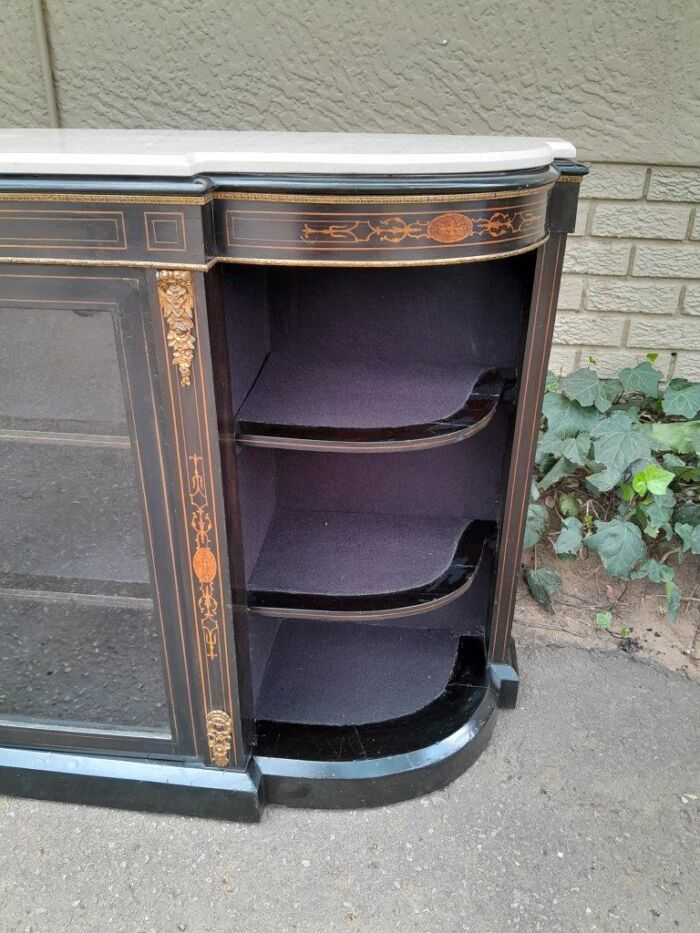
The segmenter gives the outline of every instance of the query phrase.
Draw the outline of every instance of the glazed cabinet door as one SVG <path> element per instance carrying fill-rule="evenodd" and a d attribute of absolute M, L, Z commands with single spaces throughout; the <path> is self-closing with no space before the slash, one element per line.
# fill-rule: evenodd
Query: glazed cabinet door
<path fill-rule="evenodd" d="M 185 552 L 190 531 L 202 545 L 208 526 L 202 499 L 207 497 L 201 458 L 190 454 L 187 501 L 182 501 L 178 473 L 179 455 L 168 390 L 158 377 L 154 306 L 147 277 L 136 270 L 7 265 L 0 269 L 0 739 L 0 744 L 157 757 L 197 758 L 222 766 L 236 764 L 230 707 L 214 722 L 201 688 L 202 665 L 191 620 L 192 602 L 207 595 L 191 593 L 191 555 Z M 207 555 L 198 556 L 204 578 L 219 579 Z M 215 755 L 207 733 L 216 733 L 219 754 Z"/>

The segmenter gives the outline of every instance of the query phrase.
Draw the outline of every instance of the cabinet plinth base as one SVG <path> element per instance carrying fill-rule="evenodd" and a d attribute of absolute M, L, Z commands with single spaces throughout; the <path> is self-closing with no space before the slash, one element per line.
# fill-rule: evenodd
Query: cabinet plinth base
<path fill-rule="evenodd" d="M 423 795 L 441 788 L 455 779 L 474 763 L 488 743 L 494 728 L 497 709 L 496 695 L 490 688 L 483 692 L 477 707 L 462 726 L 429 746 L 405 753 L 376 758 L 362 758 L 340 761 L 299 759 L 257 756 L 256 761 L 262 773 L 263 789 L 266 802 L 303 808 L 340 809 L 382 806 Z"/>
<path fill-rule="evenodd" d="M 18 748 L 0 748 L 0 793 L 38 799 L 247 822 L 258 821 L 265 803 L 305 808 L 338 809 L 382 806 L 416 797 L 444 787 L 469 768 L 487 746 L 494 728 L 498 706 L 513 706 L 517 688 L 504 673 L 515 670 L 508 665 L 484 665 L 483 655 L 474 654 L 477 639 L 463 638 L 459 643 L 453 673 L 440 695 L 415 712 L 392 719 L 365 723 L 358 726 L 258 720 L 256 752 L 245 771 L 205 767 L 196 762 L 113 757 Z"/>
<path fill-rule="evenodd" d="M 260 775 L 253 761 L 246 772 L 203 767 L 192 763 L 129 759 L 6 747 L 0 750 L 0 792 L 15 796 L 132 810 L 165 813 L 257 823 L 261 815 Z"/>

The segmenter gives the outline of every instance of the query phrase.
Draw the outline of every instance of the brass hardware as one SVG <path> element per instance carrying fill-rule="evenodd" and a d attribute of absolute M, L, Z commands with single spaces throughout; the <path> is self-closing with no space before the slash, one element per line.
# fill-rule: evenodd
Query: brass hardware
<path fill-rule="evenodd" d="M 196 340 L 194 332 L 194 313 L 195 305 L 193 279 L 191 271 L 178 269 L 176 270 L 158 270 L 157 275 L 157 284 L 160 307 L 168 326 L 167 342 L 172 350 L 172 363 L 179 369 L 181 387 L 186 387 L 191 385 L 191 371 Z"/>
<path fill-rule="evenodd" d="M 211 763 L 217 767 L 226 767 L 229 763 L 229 754 L 232 742 L 233 722 L 231 716 L 223 710 L 211 710 L 206 714 L 207 734 Z"/>

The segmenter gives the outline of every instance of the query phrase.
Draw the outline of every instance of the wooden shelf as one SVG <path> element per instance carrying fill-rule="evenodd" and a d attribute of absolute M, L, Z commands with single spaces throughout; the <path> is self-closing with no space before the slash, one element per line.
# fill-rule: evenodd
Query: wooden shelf
<path fill-rule="evenodd" d="M 268 357 L 258 378 L 238 413 L 236 434 L 239 442 L 251 446 L 368 452 L 421 449 L 454 443 L 475 433 L 488 424 L 492 418 L 505 384 L 504 373 L 467 364 L 447 366 L 406 361 L 400 365 L 328 359 L 302 363 L 290 354 L 273 354 Z"/>
<path fill-rule="evenodd" d="M 248 606 L 254 614 L 285 618 L 372 620 L 430 612 L 457 598 L 471 586 L 484 550 L 493 533 L 495 524 L 487 521 L 368 513 L 306 511 L 280 508 L 274 515 L 248 583 Z"/>

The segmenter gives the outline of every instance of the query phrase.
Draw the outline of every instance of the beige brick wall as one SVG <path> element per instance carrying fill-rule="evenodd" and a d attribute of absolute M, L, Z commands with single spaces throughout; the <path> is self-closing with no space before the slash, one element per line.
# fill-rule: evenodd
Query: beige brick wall
<path fill-rule="evenodd" d="M 595 357 L 600 375 L 607 375 L 652 351 L 659 354 L 656 364 L 669 379 L 677 375 L 700 381 L 700 169 L 602 163 L 591 163 L 591 174 L 583 181 L 576 230 L 568 240 L 550 368 L 566 372 Z"/>

